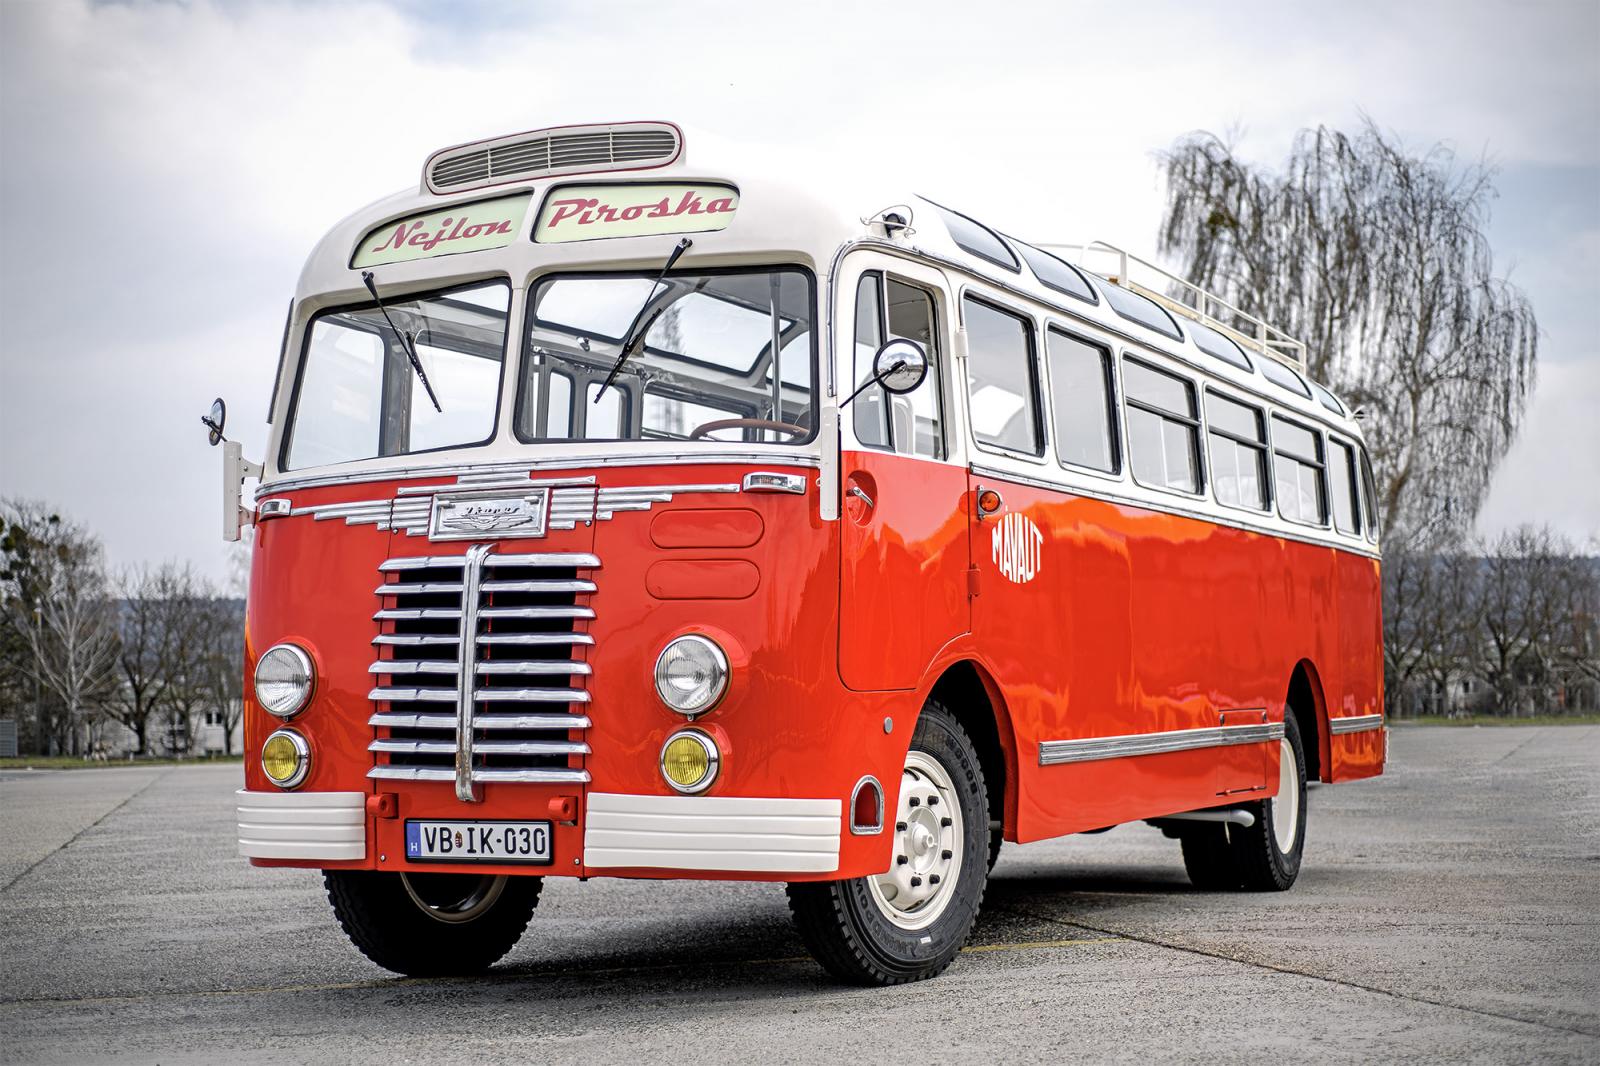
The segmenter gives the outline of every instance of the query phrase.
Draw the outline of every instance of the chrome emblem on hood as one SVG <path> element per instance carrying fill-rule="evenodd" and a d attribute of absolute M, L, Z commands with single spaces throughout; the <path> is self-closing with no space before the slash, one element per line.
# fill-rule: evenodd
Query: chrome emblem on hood
<path fill-rule="evenodd" d="M 461 496 L 437 495 L 432 502 L 428 533 L 430 540 L 475 539 L 490 537 L 539 537 L 545 534 L 549 489 L 539 488 L 508 494 Z"/>

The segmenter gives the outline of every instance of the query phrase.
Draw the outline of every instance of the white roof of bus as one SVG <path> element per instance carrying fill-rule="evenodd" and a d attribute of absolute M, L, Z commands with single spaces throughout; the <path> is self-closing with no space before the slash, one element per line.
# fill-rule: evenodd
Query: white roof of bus
<path fill-rule="evenodd" d="M 669 165 L 635 170 L 538 176 L 446 195 L 434 194 L 423 184 L 369 204 L 340 221 L 318 243 L 301 272 L 296 297 L 319 307 L 366 300 L 360 270 L 351 267 L 352 253 L 366 235 L 389 222 L 478 200 L 529 191 L 538 197 L 554 185 L 689 181 L 732 184 L 740 192 L 736 223 L 721 231 L 691 234 L 694 244 L 679 266 L 726 266 L 787 260 L 803 262 L 825 278 L 843 244 L 872 241 L 939 259 L 963 271 L 1186 362 L 1210 376 L 1258 394 L 1280 407 L 1299 411 L 1360 439 L 1359 425 L 1352 417 L 1266 379 L 1259 370 L 1249 372 L 1202 351 L 1191 338 L 1188 319 L 1177 319 L 1185 335 L 1182 342 L 1117 313 L 1103 297 L 1094 305 L 1042 284 L 1023 260 L 1015 273 L 959 246 L 946 226 L 944 211 L 961 213 L 959 205 L 944 206 L 901 190 L 875 188 L 832 174 L 805 175 L 792 154 L 732 143 L 698 131 L 683 131 L 681 153 Z M 596 270 L 650 269 L 661 265 L 679 235 L 671 234 L 540 245 L 523 238 L 504 247 L 375 266 L 377 283 L 387 292 L 435 288 L 497 274 L 519 277 L 558 266 Z M 883 227 L 868 221 L 877 211 L 910 204 L 914 233 L 885 237 Z M 1114 285 L 1105 278 L 1082 270 L 1101 291 Z M 1247 348 L 1249 359 L 1259 367 L 1269 357 Z"/>

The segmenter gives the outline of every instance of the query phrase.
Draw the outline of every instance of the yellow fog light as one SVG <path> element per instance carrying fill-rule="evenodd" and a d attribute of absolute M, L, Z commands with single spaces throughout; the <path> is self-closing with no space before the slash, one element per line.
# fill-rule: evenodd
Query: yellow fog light
<path fill-rule="evenodd" d="M 661 770 L 668 784 L 677 791 L 685 793 L 697 793 L 709 788 L 716 778 L 719 769 L 720 755 L 715 742 L 707 735 L 697 730 L 685 730 L 672 735 L 663 747 L 661 757 Z"/>
<path fill-rule="evenodd" d="M 310 753 L 308 744 L 299 734 L 291 730 L 284 729 L 272 733 L 263 744 L 261 754 L 261 764 L 264 772 L 273 783 L 283 788 L 294 788 L 304 781 L 309 771 Z"/>

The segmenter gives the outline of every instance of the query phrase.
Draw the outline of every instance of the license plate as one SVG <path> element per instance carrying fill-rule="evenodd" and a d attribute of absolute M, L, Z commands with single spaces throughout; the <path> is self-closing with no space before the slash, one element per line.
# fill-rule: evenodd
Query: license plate
<path fill-rule="evenodd" d="M 407 861 L 443 863 L 519 863 L 548 864 L 552 862 L 551 839 L 551 821 L 509 821 L 409 820 L 405 823 Z"/>

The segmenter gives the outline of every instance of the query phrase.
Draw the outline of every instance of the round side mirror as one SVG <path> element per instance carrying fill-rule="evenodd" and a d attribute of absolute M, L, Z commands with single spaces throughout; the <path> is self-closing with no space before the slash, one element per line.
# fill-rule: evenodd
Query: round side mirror
<path fill-rule="evenodd" d="M 223 435 L 226 421 L 226 406 L 222 398 L 217 398 L 212 405 L 207 416 L 202 417 L 201 421 L 209 430 L 208 438 L 211 446 L 215 446 L 224 439 Z"/>
<path fill-rule="evenodd" d="M 927 354 L 921 345 L 907 339 L 896 339 L 882 346 L 874 357 L 874 377 L 885 390 L 894 394 L 904 394 L 913 391 L 921 385 L 928 371 Z"/>

